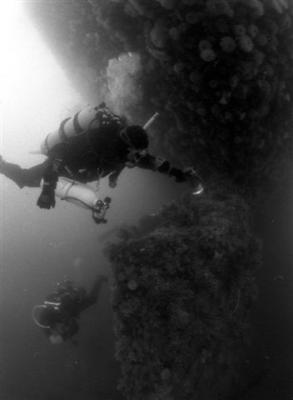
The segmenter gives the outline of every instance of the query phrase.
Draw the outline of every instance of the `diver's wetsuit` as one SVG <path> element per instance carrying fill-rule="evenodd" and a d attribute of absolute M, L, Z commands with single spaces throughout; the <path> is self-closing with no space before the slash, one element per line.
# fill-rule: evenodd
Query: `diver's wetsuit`
<path fill-rule="evenodd" d="M 102 177 L 109 175 L 109 181 L 116 181 L 122 170 L 126 167 L 137 167 L 160 172 L 175 177 L 177 181 L 186 181 L 187 179 L 183 171 L 177 168 L 171 168 L 169 162 L 160 158 L 147 154 L 136 160 L 130 162 L 128 158 L 129 146 L 121 138 L 120 133 L 124 126 L 122 121 L 115 115 L 107 111 L 107 123 L 97 128 L 93 127 L 84 133 L 66 140 L 66 142 L 55 145 L 49 152 L 47 160 L 40 164 L 27 169 L 24 169 L 17 165 L 3 161 L 0 162 L 0 172 L 13 181 L 20 187 L 39 187 L 42 180 L 54 189 L 58 178 L 62 176 L 84 183 L 95 181 Z"/>
<path fill-rule="evenodd" d="M 97 302 L 100 291 L 105 278 L 100 276 L 95 282 L 91 291 L 87 294 L 83 288 L 79 288 L 73 287 L 70 283 L 66 283 L 58 287 L 57 291 L 47 296 L 45 303 L 48 306 L 42 316 L 42 324 L 49 327 L 51 327 L 42 329 L 48 337 L 53 330 L 57 330 L 61 335 L 64 341 L 70 338 L 78 332 L 79 328 L 77 321 L 80 315 L 80 313 Z M 59 305 L 54 307 L 53 304 Z"/>

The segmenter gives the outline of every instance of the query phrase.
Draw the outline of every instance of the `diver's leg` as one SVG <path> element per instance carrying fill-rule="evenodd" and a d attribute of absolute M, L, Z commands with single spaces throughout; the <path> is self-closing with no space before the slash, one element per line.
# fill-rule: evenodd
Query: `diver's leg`
<path fill-rule="evenodd" d="M 32 167 L 27 169 L 23 169 L 18 165 L 4 161 L 2 158 L 0 161 L 0 174 L 2 174 L 13 181 L 15 183 L 21 188 L 25 186 L 30 187 L 39 187 L 40 185 L 43 174 L 48 164 L 47 160 L 43 163 Z"/>

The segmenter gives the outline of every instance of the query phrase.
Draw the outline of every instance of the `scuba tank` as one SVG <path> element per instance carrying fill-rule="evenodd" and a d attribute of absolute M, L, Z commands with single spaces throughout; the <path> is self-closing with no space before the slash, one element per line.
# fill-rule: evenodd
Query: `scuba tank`
<path fill-rule="evenodd" d="M 83 208 L 88 209 L 92 211 L 92 216 L 96 223 L 106 223 L 105 215 L 110 205 L 111 200 L 108 196 L 103 200 L 101 200 L 97 192 L 93 188 L 88 185 L 80 183 L 68 178 L 60 177 L 57 184 L 55 191 L 56 196 L 60 198 L 61 200 L 65 200 Z"/>
<path fill-rule="evenodd" d="M 42 144 L 40 150 L 41 154 L 48 155 L 50 151 L 56 145 L 60 143 L 64 143 L 71 138 L 86 133 L 95 123 L 95 128 L 99 128 L 101 126 L 106 126 L 112 124 L 122 127 L 124 124 L 122 119 L 117 115 L 110 111 L 104 102 L 95 107 L 89 106 L 78 112 L 72 117 L 70 117 L 61 122 L 59 129 L 48 134 Z"/>
<path fill-rule="evenodd" d="M 41 154 L 48 155 L 50 151 L 55 145 L 66 142 L 70 138 L 80 135 L 84 133 L 91 128 L 93 124 L 95 124 L 95 128 L 112 123 L 122 126 L 124 125 L 122 119 L 108 109 L 105 103 L 101 103 L 100 105 L 95 107 L 89 106 L 78 112 L 72 117 L 70 117 L 62 121 L 58 129 L 48 134 L 45 139 L 41 144 L 40 151 Z M 143 128 L 146 130 L 151 126 L 159 114 L 155 113 L 146 123 Z M 33 153 L 39 153 L 38 151 Z"/>
<path fill-rule="evenodd" d="M 56 145 L 65 142 L 70 138 L 81 134 L 90 128 L 93 123 L 98 121 L 99 112 L 98 114 L 99 107 L 93 107 L 89 106 L 77 113 L 72 117 L 65 119 L 60 125 L 59 129 L 48 134 L 45 139 L 41 145 L 41 154 L 48 155 L 49 151 Z"/>

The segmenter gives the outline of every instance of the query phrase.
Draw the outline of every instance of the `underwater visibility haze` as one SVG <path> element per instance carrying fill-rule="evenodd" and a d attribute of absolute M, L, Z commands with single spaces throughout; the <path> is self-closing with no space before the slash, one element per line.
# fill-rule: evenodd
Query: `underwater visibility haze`
<path fill-rule="evenodd" d="M 0 154 L 3 160 L 29 168 L 45 160 L 39 149 L 47 134 L 56 131 L 64 119 L 73 116 L 89 104 L 96 106 L 105 101 L 111 110 L 132 124 L 143 125 L 154 113 L 159 115 L 148 130 L 150 153 L 170 162 L 177 172 L 192 166 L 202 179 L 205 192 L 195 195 L 189 182 L 177 182 L 169 176 L 140 168 L 125 168 L 119 177 L 117 187 L 110 189 L 107 179 L 101 179 L 99 193 L 112 199 L 105 224 L 95 224 L 89 211 L 59 199 L 50 211 L 36 206 L 39 188 L 21 188 L 0 174 L 0 400 L 194 400 L 227 400 L 292 399 L 292 320 L 293 160 L 292 143 L 293 79 L 293 3 L 289 0 L 16 0 L 2 2 L 0 6 L 0 40 L 3 59 L 0 68 Z M 53 346 L 33 320 L 31 310 L 56 289 L 56 283 L 68 278 L 89 291 L 98 275 L 105 275 L 109 282 L 103 286 L 97 303 L 84 311 L 79 319 L 79 330 L 72 340 Z"/>

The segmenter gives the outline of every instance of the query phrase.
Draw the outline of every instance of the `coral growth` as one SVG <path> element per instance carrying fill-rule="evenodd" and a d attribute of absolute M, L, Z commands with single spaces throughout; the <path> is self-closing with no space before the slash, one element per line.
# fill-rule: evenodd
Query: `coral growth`
<path fill-rule="evenodd" d="M 259 246 L 250 229 L 247 206 L 238 196 L 221 190 L 221 194 L 211 193 L 199 198 L 185 198 L 180 203 L 167 205 L 158 215 L 144 218 L 140 227 L 126 230 L 122 234 L 121 243 L 110 246 L 109 251 L 113 266 L 116 284 L 113 296 L 114 324 L 117 337 L 116 355 L 122 366 L 121 389 L 128 400 L 163 399 L 181 399 L 202 398 L 203 392 L 210 399 L 227 393 L 237 381 L 237 374 L 244 343 L 248 336 L 247 326 L 250 307 L 255 296 L 254 273 L 259 261 Z"/>
<path fill-rule="evenodd" d="M 132 106 L 133 103 L 139 103 L 142 98 L 142 91 L 138 84 L 138 83 L 141 78 L 142 68 L 140 56 L 132 53 L 121 54 L 117 59 L 111 59 L 109 62 L 106 73 L 107 74 L 108 90 L 106 98 L 107 103 L 117 112 L 120 113 L 127 114 L 128 108 Z"/>

